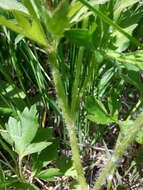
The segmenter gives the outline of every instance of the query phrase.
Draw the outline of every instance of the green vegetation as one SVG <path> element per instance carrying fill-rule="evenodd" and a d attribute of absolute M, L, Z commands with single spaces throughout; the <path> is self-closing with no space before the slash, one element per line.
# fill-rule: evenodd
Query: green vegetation
<path fill-rule="evenodd" d="M 143 122 L 142 102 L 143 96 L 143 79 L 142 75 L 143 63 L 143 27 L 142 23 L 143 15 L 143 2 L 138 0 L 0 0 L 0 41 L 1 47 L 0 58 L 0 144 L 1 148 L 0 155 L 0 189 L 33 190 L 54 188 L 64 190 L 86 190 L 90 188 L 94 190 L 101 190 L 103 186 L 108 190 L 112 189 L 117 190 L 137 188 L 135 189 L 143 189 L 142 182 Z"/>

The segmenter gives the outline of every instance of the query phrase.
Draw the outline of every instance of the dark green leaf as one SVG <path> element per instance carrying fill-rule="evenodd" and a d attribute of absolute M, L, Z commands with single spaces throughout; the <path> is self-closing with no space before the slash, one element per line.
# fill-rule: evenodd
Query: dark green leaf
<path fill-rule="evenodd" d="M 33 155 L 32 159 L 33 157 L 34 167 L 34 171 L 37 171 L 42 168 L 47 166 L 47 165 L 51 163 L 51 161 L 56 159 L 57 157 L 57 149 L 59 144 L 59 140 L 57 138 L 53 143 L 53 144 L 49 146 L 42 151 L 41 151 L 39 155 L 35 154 L 37 155 Z"/>
<path fill-rule="evenodd" d="M 38 143 L 36 142 L 46 141 L 50 139 L 51 139 L 53 131 L 53 128 L 51 127 L 47 128 L 43 128 L 38 130 L 36 135 L 32 142 L 34 143 L 34 142 Z"/>

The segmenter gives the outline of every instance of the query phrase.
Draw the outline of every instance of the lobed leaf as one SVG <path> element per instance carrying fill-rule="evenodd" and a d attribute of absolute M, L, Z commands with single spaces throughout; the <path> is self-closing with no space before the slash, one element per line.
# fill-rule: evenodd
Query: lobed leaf
<path fill-rule="evenodd" d="M 36 107 L 34 106 L 32 106 L 30 110 L 27 108 L 26 107 L 21 115 L 20 113 L 20 120 L 16 120 L 15 118 L 10 117 L 10 118 L 7 125 L 6 124 L 6 128 L 11 138 L 15 145 L 15 150 L 16 148 L 17 153 L 22 154 L 34 138 L 38 129 L 39 123 L 38 125 L 38 120 L 36 116 Z"/>

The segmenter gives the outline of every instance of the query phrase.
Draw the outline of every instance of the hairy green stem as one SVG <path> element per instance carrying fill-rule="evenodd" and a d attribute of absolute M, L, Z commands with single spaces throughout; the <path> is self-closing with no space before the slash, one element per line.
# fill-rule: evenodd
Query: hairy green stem
<path fill-rule="evenodd" d="M 78 179 L 80 184 L 80 188 L 83 190 L 87 190 L 88 189 L 86 181 L 84 175 L 83 167 L 82 166 L 80 156 L 78 145 L 78 141 L 76 135 L 76 129 L 75 120 L 71 110 L 69 108 L 67 98 L 61 78 L 59 70 L 58 60 L 57 59 L 56 54 L 54 51 L 50 51 L 48 55 L 49 55 L 49 59 L 51 64 L 52 70 L 55 86 L 57 97 L 60 107 L 62 111 L 63 118 L 67 127 L 68 132 L 70 141 L 70 145 L 72 150 L 72 157 L 75 167 L 77 174 Z"/>
<path fill-rule="evenodd" d="M 23 158 L 19 157 L 19 164 L 18 162 L 19 168 L 19 176 L 21 181 L 25 183 L 26 182 L 22 171 L 22 159 Z"/>
<path fill-rule="evenodd" d="M 101 173 L 93 189 L 94 190 L 100 190 L 102 185 L 107 177 L 111 178 L 112 176 L 112 172 L 118 164 L 120 159 L 123 155 L 124 153 L 131 144 L 134 139 L 136 135 L 141 129 L 143 125 L 143 113 L 141 113 L 137 118 L 134 123 L 134 125 L 130 131 L 129 134 L 126 135 L 122 141 L 123 142 L 118 142 L 117 146 L 116 146 L 113 154 L 111 158 L 106 166 Z"/>

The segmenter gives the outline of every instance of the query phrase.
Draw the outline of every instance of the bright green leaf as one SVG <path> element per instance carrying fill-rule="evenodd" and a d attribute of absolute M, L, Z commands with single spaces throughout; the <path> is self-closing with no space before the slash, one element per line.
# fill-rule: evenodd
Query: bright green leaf
<path fill-rule="evenodd" d="M 13 145 L 14 141 L 13 140 L 9 134 L 7 130 L 1 130 L 0 133 L 4 140 L 10 144 L 11 145 Z"/>
<path fill-rule="evenodd" d="M 34 106 L 32 106 L 30 110 L 27 108 L 23 109 L 25 110 L 20 115 L 20 120 L 16 120 L 15 118 L 10 117 L 10 118 L 6 127 L 7 130 L 9 134 L 14 142 L 16 151 L 20 154 L 24 151 L 34 138 L 38 129 L 39 126 L 38 121 L 36 114 L 36 107 Z"/>
<path fill-rule="evenodd" d="M 41 142 L 37 143 L 33 143 L 27 146 L 27 147 L 24 152 L 23 151 L 21 157 L 23 157 L 27 155 L 35 153 L 40 152 L 48 146 L 51 145 L 51 142 Z"/>
<path fill-rule="evenodd" d="M 22 33 L 21 34 L 23 33 L 21 28 L 9 20 L 5 18 L 5 17 L 0 15 L 0 24 L 5 26 L 14 31 L 18 33 Z"/>
<path fill-rule="evenodd" d="M 40 172 L 37 174 L 35 175 L 39 178 L 45 180 L 51 181 L 55 181 L 55 178 L 54 177 L 58 176 L 62 176 L 62 174 L 58 168 L 50 168 L 45 170 L 44 170 Z"/>
<path fill-rule="evenodd" d="M 31 107 L 30 110 L 27 108 L 25 108 L 23 112 L 20 116 L 21 119 L 20 120 L 22 132 L 22 139 L 23 143 L 28 144 L 33 140 L 37 132 L 39 126 L 38 119 L 36 115 L 37 112 L 36 107 L 35 105 Z"/>

